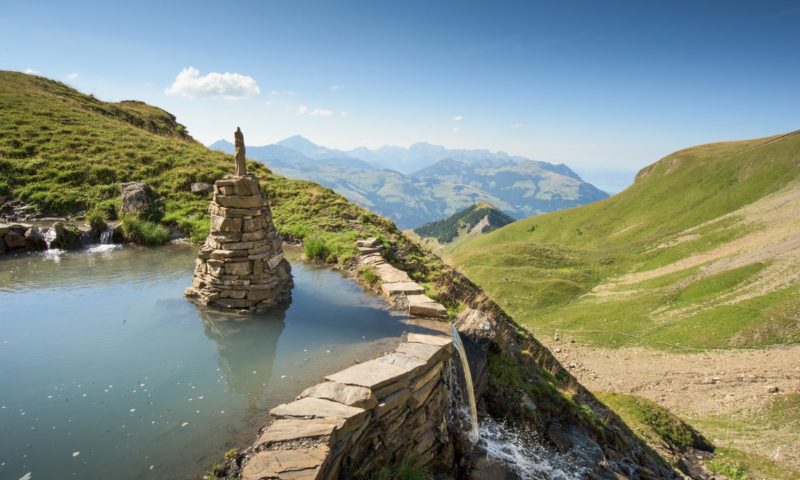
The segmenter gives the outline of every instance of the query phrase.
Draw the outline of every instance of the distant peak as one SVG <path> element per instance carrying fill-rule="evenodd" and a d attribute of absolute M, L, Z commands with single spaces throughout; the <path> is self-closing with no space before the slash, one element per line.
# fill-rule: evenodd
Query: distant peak
<path fill-rule="evenodd" d="M 304 136 L 297 134 L 299 135 L 294 135 L 287 138 L 276 143 L 279 145 L 303 145 L 312 146 L 316 147 L 317 145 L 312 142 Z"/>
<path fill-rule="evenodd" d="M 489 209 L 498 210 L 493 205 L 485 201 L 481 200 L 474 204 L 475 209 Z"/>

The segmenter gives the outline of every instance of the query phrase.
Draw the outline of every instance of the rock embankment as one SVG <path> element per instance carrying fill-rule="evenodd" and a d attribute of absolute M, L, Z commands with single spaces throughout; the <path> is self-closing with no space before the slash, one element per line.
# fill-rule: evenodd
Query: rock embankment
<path fill-rule="evenodd" d="M 34 225 L 23 223 L 0 223 L 0 254 L 12 252 L 41 251 L 50 248 L 79 248 L 82 244 L 85 236 L 89 236 L 88 232 L 78 230 L 72 226 L 68 227 L 61 221 L 56 221 L 52 226 L 40 228 Z"/>
<path fill-rule="evenodd" d="M 406 272 L 393 266 L 386 261 L 382 254 L 383 250 L 378 238 L 371 238 L 357 241 L 358 250 L 361 254 L 360 264 L 374 269 L 381 283 L 381 292 L 392 300 L 399 296 L 408 306 L 408 313 L 413 316 L 443 318 L 447 317 L 447 311 L 445 307 L 424 294 L 424 288 L 410 278 Z"/>
<path fill-rule="evenodd" d="M 445 377 L 452 354 L 452 341 L 448 336 L 410 333 L 395 351 L 327 376 L 326 381 L 304 390 L 294 402 L 280 405 L 271 410 L 272 422 L 261 433 L 255 445 L 242 454 L 229 478 L 299 480 L 350 478 L 365 478 L 383 466 L 396 464 L 411 455 L 425 462 L 437 461 L 445 464 L 452 461 L 453 453 L 447 430 L 447 385 Z"/>

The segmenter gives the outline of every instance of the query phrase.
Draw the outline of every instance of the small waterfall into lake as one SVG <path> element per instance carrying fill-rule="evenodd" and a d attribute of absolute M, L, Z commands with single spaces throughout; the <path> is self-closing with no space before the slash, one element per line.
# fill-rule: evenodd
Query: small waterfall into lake
<path fill-rule="evenodd" d="M 100 234 L 100 243 L 103 244 L 110 244 L 112 240 L 113 234 L 113 228 L 109 226 Z"/>
<path fill-rule="evenodd" d="M 46 232 L 44 236 L 44 240 L 47 246 L 47 250 L 51 249 L 51 245 L 53 241 L 57 239 L 57 233 L 55 228 L 51 226 Z"/>
<path fill-rule="evenodd" d="M 458 329 L 454 323 L 451 328 L 451 333 L 455 346 L 460 358 L 464 374 L 466 387 L 470 410 L 471 422 L 471 430 L 469 436 L 470 440 L 474 443 L 478 441 L 480 437 L 478 422 L 476 401 L 471 372 L 466 353 Z"/>

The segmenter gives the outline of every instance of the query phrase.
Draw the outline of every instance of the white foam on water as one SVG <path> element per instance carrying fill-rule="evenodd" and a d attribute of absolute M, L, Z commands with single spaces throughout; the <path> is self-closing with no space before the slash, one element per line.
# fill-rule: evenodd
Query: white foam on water
<path fill-rule="evenodd" d="M 99 244 L 87 248 L 84 252 L 91 253 L 106 253 L 122 248 L 122 245 L 114 244 Z"/>
<path fill-rule="evenodd" d="M 560 480 L 573 480 L 579 478 L 583 478 L 586 473 L 583 468 L 575 467 L 573 461 L 566 455 L 555 452 L 541 445 L 530 435 L 522 434 L 490 418 L 486 418 L 481 423 L 481 440 L 480 445 L 489 457 L 500 463 L 516 474 L 523 480 L 547 479 Z"/>
<path fill-rule="evenodd" d="M 61 261 L 61 256 L 66 253 L 66 250 L 60 249 L 49 249 L 42 252 L 42 255 L 45 260 L 49 260 L 53 261 L 57 263 Z"/>
<path fill-rule="evenodd" d="M 32 478 L 32 474 L 33 473 L 29 472 L 27 473 L 21 477 L 20 478 L 19 480 L 31 480 Z"/>

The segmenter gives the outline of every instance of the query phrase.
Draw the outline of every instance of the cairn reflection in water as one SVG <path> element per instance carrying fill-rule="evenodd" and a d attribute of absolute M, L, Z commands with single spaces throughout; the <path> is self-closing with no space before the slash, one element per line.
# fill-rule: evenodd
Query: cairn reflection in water
<path fill-rule="evenodd" d="M 219 365 L 223 373 L 229 391 L 247 396 L 249 406 L 256 407 L 260 396 L 268 387 L 272 376 L 279 338 L 285 327 L 286 306 L 264 314 L 246 316 L 199 309 L 206 336 L 216 342 L 219 356 Z"/>

